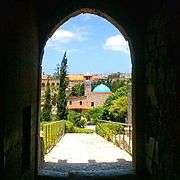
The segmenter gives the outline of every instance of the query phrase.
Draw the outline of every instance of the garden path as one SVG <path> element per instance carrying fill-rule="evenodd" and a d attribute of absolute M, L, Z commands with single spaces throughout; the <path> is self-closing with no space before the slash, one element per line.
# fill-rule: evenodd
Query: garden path
<path fill-rule="evenodd" d="M 73 174 L 81 173 L 79 174 L 102 175 L 115 175 L 132 172 L 132 157 L 128 153 L 114 145 L 113 143 L 107 141 L 103 138 L 95 133 L 90 134 L 76 133 L 67 133 L 57 144 L 45 157 L 45 163 L 43 169 L 43 174 L 47 172 L 48 173 L 56 173 L 60 174 L 64 176 L 68 176 L 69 174 Z"/>

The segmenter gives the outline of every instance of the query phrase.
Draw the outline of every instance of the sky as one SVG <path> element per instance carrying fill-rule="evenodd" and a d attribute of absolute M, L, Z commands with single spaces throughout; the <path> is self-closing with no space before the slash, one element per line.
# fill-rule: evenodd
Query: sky
<path fill-rule="evenodd" d="M 99 16 L 90 14 L 81 14 L 77 16 L 71 18 L 58 28 L 47 42 L 44 50 L 44 54 L 42 64 L 42 71 L 47 74 L 53 74 L 55 71 L 58 63 L 60 64 L 62 60 L 65 51 L 67 52 L 68 66 L 68 73 L 72 74 L 85 73 L 101 73 L 105 74 L 114 72 L 131 73 L 131 63 L 129 47 L 127 42 L 119 31 L 115 26 L 105 19 Z"/>

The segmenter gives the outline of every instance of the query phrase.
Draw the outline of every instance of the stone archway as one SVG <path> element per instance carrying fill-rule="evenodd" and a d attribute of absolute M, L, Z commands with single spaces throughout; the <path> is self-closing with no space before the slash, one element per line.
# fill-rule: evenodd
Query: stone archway
<path fill-rule="evenodd" d="M 101 1 L 95 0 L 61 0 L 63 1 L 55 0 L 21 1 L 14 0 L 3 3 L 1 7 L 2 19 L 2 24 L 1 33 L 5 39 L 1 53 L 3 57 L 0 68 L 1 70 L 2 90 L 0 103 L 1 107 L 0 137 L 0 171 L 6 175 L 5 179 L 33 179 L 36 173 L 35 162 L 36 157 L 35 148 L 37 144 L 38 120 L 39 91 L 41 66 L 41 62 L 44 45 L 55 26 L 70 14 L 84 8 L 97 9 L 113 18 L 119 24 L 125 29 L 134 48 L 132 57 L 133 69 L 133 117 L 136 128 L 135 141 L 136 163 L 136 174 L 144 173 L 147 168 L 154 179 L 179 179 L 180 156 L 179 155 L 180 150 L 179 139 L 180 134 L 179 107 L 179 83 L 176 77 L 179 71 L 177 61 L 179 59 L 179 45 L 180 41 L 179 30 L 179 11 L 180 7 L 178 1 L 164 1 L 160 0 L 152 1 L 147 1 L 139 0 L 135 1 L 115 0 L 105 0 Z M 23 131 L 23 121 L 26 122 L 26 118 L 23 119 L 23 113 L 30 107 L 31 111 L 27 110 L 31 127 L 30 136 L 30 150 L 25 158 L 22 157 L 22 153 L 26 148 L 22 141 Z M 149 152 L 144 147 L 149 144 L 150 140 L 155 140 L 159 146 L 156 150 L 156 157 L 147 156 Z M 29 162 L 25 169 L 20 166 L 27 160 Z M 153 163 L 153 167 L 147 167 L 146 160 Z M 163 132 L 158 130 L 165 130 Z"/>
<path fill-rule="evenodd" d="M 98 15 L 106 19 L 114 25 L 124 36 L 126 40 L 128 40 L 130 48 L 131 53 L 132 67 L 133 97 L 133 129 L 134 129 L 133 136 L 133 161 L 136 171 L 136 172 L 140 172 L 144 171 L 142 164 L 144 164 L 143 153 L 144 155 L 144 145 L 143 138 L 144 140 L 143 128 L 143 124 L 139 117 L 141 117 L 138 112 L 138 108 L 140 109 L 142 98 L 142 86 L 141 87 L 141 91 L 140 95 L 138 90 L 139 88 L 139 83 L 142 85 L 143 83 L 143 79 L 137 79 L 140 77 L 144 77 L 142 76 L 143 72 L 142 71 L 138 71 L 139 65 L 143 66 L 137 61 L 141 61 L 140 55 L 139 51 L 141 51 L 141 45 L 142 47 L 140 33 L 137 28 L 136 30 L 129 28 L 132 27 L 130 22 L 128 25 L 128 23 L 124 24 L 116 20 L 110 16 L 105 13 L 105 11 L 98 10 L 95 8 L 79 8 L 75 11 L 72 10 L 72 12 L 66 16 L 59 18 L 58 17 L 56 13 L 56 19 L 55 23 L 52 19 L 51 25 L 46 33 L 48 34 L 42 33 L 42 39 L 40 49 L 42 53 L 41 52 L 40 64 L 41 64 L 43 52 L 43 48 L 45 44 L 49 37 L 51 37 L 57 28 L 70 18 L 75 16 L 81 13 L 89 13 Z M 139 142 L 138 139 L 142 139 Z M 66 13 L 68 13 L 68 9 Z M 138 130 L 141 129 L 141 131 Z M 138 133 L 136 132 L 139 131 Z"/>

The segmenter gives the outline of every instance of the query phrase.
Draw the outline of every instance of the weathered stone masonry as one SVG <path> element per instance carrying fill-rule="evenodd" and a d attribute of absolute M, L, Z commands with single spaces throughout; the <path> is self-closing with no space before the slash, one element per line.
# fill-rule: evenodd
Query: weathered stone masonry
<path fill-rule="evenodd" d="M 83 12 L 88 12 L 96 14 L 106 18 L 118 28 L 129 42 L 131 51 L 132 61 L 132 115 L 134 130 L 133 153 L 134 151 L 134 163 L 138 179 L 146 172 L 150 173 L 153 180 L 163 179 L 170 180 L 168 179 L 176 180 L 180 179 L 180 143 L 179 139 L 180 135 L 180 125 L 179 116 L 180 108 L 179 83 L 177 83 L 179 71 L 180 47 L 180 25 L 180 5 L 178 0 L 156 0 L 148 1 L 138 0 L 134 1 L 114 0 L 105 0 L 101 1 L 93 0 L 72 0 L 64 1 L 54 0 L 22 1 L 12 0 L 2 2 L 0 8 L 1 27 L 0 29 L 3 46 L 0 53 L 2 56 L 0 63 L 0 78 L 2 83 L 0 97 L 1 117 L 0 130 L 0 172 L 5 174 L 5 179 L 33 179 L 37 174 L 36 170 L 37 162 L 36 152 L 37 148 L 39 105 L 40 93 L 40 84 L 41 62 L 43 53 L 43 49 L 46 42 L 56 29 L 60 25 L 69 18 Z M 148 147 L 152 147 L 153 142 L 158 142 L 158 148 L 151 154 Z M 30 126 L 30 134 L 23 133 L 23 129 L 28 129 Z M 27 112 L 29 118 L 23 118 Z M 25 147 L 24 140 L 28 142 Z M 23 152 L 27 152 L 24 157 Z M 25 163 L 25 168 L 21 167 Z M 148 165 L 152 162 L 151 167 Z"/>

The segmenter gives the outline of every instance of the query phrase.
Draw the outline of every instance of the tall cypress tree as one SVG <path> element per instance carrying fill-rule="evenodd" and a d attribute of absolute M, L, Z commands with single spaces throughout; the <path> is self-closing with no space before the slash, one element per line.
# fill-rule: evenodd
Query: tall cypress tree
<path fill-rule="evenodd" d="M 50 88 L 49 81 L 47 81 L 47 84 L 44 97 L 44 104 L 42 110 L 41 117 L 41 121 L 51 121 L 51 112 L 52 108 L 51 99 L 51 92 Z"/>
<path fill-rule="evenodd" d="M 59 85 L 57 99 L 57 118 L 60 120 L 67 119 L 67 105 L 66 88 L 68 87 L 67 70 L 67 62 L 66 53 L 65 51 L 61 64 L 60 69 L 58 73 L 59 81 Z"/>

